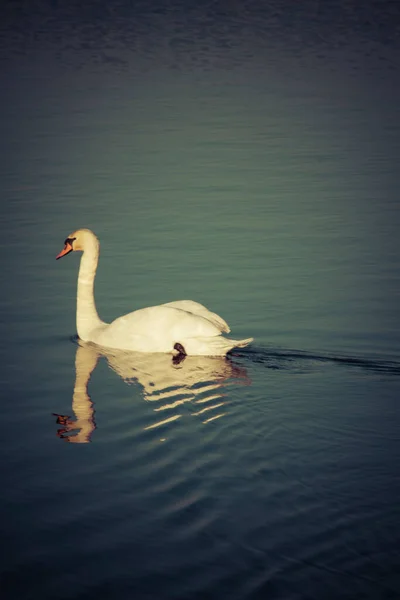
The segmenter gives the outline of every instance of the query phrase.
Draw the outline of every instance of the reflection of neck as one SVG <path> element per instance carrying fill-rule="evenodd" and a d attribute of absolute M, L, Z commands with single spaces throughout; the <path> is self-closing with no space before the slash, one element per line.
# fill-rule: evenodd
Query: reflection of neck
<path fill-rule="evenodd" d="M 76 418 L 71 429 L 77 429 L 78 433 L 70 437 L 69 440 L 74 442 L 85 443 L 89 442 L 91 435 L 95 429 L 94 414 L 93 404 L 87 391 L 90 376 L 97 364 L 98 356 L 96 352 L 90 348 L 78 347 L 77 349 L 75 365 L 76 369 L 76 377 L 73 396 L 72 408 Z"/>
<path fill-rule="evenodd" d="M 98 240 L 94 238 L 85 243 L 85 249 L 82 256 L 79 270 L 77 294 L 77 332 L 79 337 L 85 341 L 89 341 L 91 332 L 95 329 L 103 324 L 98 315 L 95 304 L 94 295 L 94 281 L 98 262 L 99 250 L 99 245 Z"/>

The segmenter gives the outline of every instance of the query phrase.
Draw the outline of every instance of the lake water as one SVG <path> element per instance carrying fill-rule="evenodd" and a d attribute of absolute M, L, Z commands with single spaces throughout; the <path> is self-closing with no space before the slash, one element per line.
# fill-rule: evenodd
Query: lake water
<path fill-rule="evenodd" d="M 1 451 L 2 599 L 111 599 L 336 599 L 397 600 L 400 596 L 400 379 L 399 158 L 400 154 L 398 4 L 357 8 L 351 3 L 301 3 L 290 11 L 278 1 L 261 6 L 251 3 L 116 3 L 112 6 L 38 3 L 37 10 L 5 3 L 2 22 L 1 170 L 1 294 L 2 354 Z M 54 261 L 69 233 L 82 226 L 92 228 L 102 242 L 95 292 L 99 314 L 106 322 L 137 308 L 187 298 L 202 302 L 229 322 L 234 338 L 254 336 L 252 347 L 233 353 L 229 359 L 189 358 L 175 365 L 170 357 L 110 352 L 79 343 L 75 335 L 75 299 L 79 254 Z"/>

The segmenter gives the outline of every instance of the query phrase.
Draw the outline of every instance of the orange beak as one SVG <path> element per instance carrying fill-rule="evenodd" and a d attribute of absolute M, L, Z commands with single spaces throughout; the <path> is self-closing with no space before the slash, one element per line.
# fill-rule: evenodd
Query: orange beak
<path fill-rule="evenodd" d="M 57 260 L 62 257 L 74 250 L 73 249 L 72 244 L 68 242 L 66 242 L 64 247 L 62 251 L 56 256 L 56 260 Z"/>

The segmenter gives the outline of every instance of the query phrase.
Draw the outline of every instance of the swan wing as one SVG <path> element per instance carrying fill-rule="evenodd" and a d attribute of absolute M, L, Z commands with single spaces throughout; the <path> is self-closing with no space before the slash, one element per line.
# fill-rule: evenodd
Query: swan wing
<path fill-rule="evenodd" d="M 218 315 L 214 313 L 209 310 L 203 305 L 197 302 L 190 300 L 181 300 L 179 301 L 175 301 L 163 304 L 162 306 L 173 307 L 204 318 L 208 320 L 212 323 L 218 328 L 220 332 L 230 333 L 230 328 L 226 322 Z"/>
<path fill-rule="evenodd" d="M 221 330 L 217 325 L 210 320 L 198 314 L 197 315 L 173 306 L 160 305 L 141 309 L 120 317 L 104 328 L 99 330 L 93 341 L 101 345 L 116 348 L 149 352 L 172 352 L 174 344 L 188 338 L 207 338 L 220 336 Z"/>

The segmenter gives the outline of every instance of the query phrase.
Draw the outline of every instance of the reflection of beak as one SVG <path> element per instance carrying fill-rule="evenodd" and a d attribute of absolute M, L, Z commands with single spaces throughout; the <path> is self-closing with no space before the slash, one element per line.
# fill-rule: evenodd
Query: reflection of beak
<path fill-rule="evenodd" d="M 73 251 L 72 245 L 68 242 L 65 245 L 63 250 L 56 256 L 56 260 L 64 256 L 72 251 Z"/>

